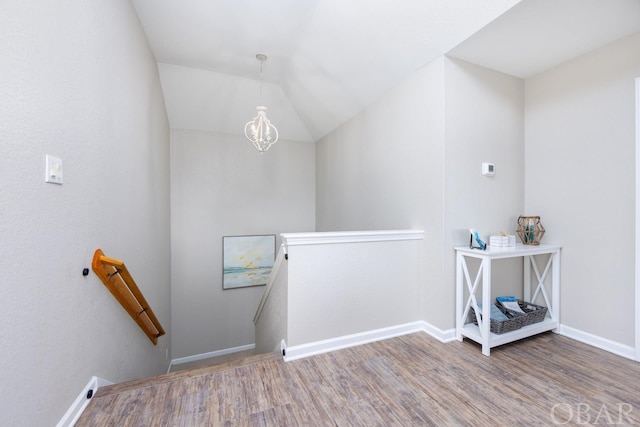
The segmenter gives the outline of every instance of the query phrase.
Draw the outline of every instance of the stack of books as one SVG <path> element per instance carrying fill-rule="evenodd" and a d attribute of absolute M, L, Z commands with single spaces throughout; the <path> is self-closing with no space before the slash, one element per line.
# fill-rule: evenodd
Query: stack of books
<path fill-rule="evenodd" d="M 489 246 L 496 248 L 501 248 L 516 247 L 516 242 L 515 235 L 491 235 L 489 241 Z"/>

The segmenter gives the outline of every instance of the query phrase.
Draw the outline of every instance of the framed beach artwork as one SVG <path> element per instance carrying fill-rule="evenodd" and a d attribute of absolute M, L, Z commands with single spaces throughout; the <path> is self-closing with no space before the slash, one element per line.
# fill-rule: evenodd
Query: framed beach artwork
<path fill-rule="evenodd" d="M 223 236 L 223 290 L 254 286 L 266 285 L 269 276 L 275 260 L 275 247 L 276 235 L 254 235 L 250 236 Z"/>

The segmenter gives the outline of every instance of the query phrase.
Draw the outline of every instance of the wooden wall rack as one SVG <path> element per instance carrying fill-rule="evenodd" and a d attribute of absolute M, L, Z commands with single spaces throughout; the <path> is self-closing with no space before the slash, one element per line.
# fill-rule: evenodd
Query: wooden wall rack
<path fill-rule="evenodd" d="M 165 332 L 127 269 L 123 261 L 122 261 L 105 256 L 101 249 L 96 249 L 92 262 L 92 268 L 112 294 L 140 327 L 154 344 L 157 344 L 158 337 L 164 335 Z"/>

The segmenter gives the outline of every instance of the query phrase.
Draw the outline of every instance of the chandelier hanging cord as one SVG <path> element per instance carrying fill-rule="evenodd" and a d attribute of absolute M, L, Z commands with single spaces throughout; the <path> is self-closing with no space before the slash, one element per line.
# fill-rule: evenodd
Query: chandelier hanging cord
<path fill-rule="evenodd" d="M 262 97 L 263 79 L 263 68 L 264 62 L 267 58 L 266 55 L 261 54 L 257 54 L 256 57 L 260 62 L 260 82 L 259 89 L 260 101 L 262 101 Z"/>

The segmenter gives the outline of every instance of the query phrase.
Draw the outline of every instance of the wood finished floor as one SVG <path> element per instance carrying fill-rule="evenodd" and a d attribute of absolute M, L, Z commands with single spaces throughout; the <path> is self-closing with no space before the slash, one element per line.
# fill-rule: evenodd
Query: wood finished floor
<path fill-rule="evenodd" d="M 640 364 L 552 333 L 548 333 L 492 349 L 490 358 L 483 356 L 478 345 L 469 341 L 442 344 L 423 332 L 285 363 L 278 354 L 255 356 L 221 365 L 183 371 L 101 388 L 95 395 L 76 426 L 456 426 L 636 425 L 640 425 Z"/>

